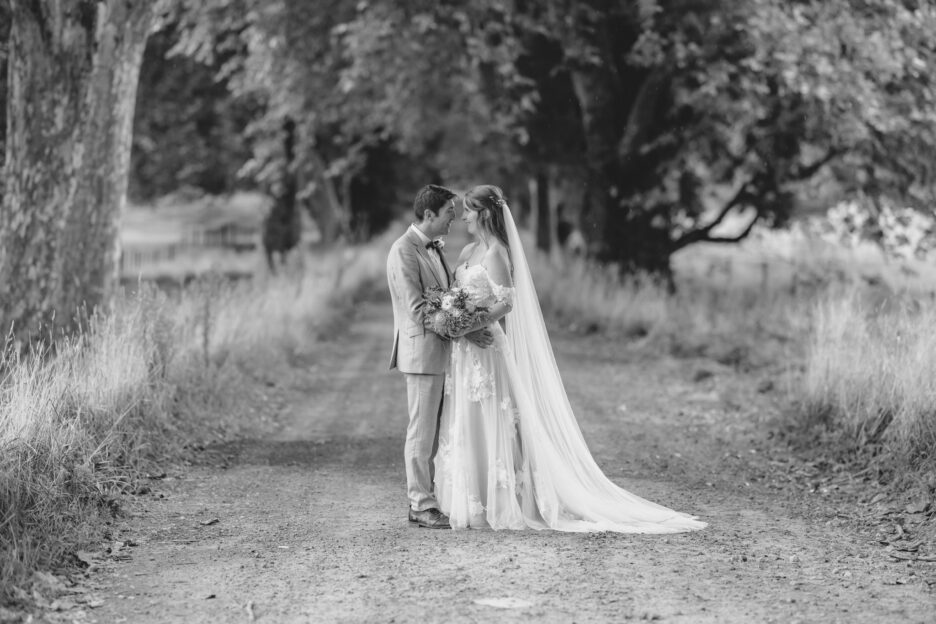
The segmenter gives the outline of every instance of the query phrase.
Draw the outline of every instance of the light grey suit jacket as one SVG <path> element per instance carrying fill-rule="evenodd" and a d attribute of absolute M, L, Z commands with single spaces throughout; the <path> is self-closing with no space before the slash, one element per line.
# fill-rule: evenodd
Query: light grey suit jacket
<path fill-rule="evenodd" d="M 450 341 L 442 338 L 433 332 L 424 328 L 423 322 L 425 289 L 432 286 L 449 287 L 452 278 L 443 256 L 442 265 L 445 275 L 440 275 L 429 256 L 432 252 L 426 249 L 425 244 L 416 233 L 410 229 L 392 245 L 387 262 L 387 275 L 394 315 L 394 336 L 390 364 L 391 369 L 396 368 L 404 373 L 419 374 L 444 374 L 451 347 Z"/>

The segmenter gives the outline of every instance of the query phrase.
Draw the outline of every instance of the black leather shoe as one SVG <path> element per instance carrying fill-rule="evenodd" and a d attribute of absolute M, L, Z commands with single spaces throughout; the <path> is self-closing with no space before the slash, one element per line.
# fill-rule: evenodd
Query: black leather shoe
<path fill-rule="evenodd" d="M 420 511 L 409 510 L 408 517 L 408 521 L 424 528 L 441 529 L 447 529 L 451 528 L 448 517 L 443 514 L 437 508 L 431 508 L 426 510 Z"/>

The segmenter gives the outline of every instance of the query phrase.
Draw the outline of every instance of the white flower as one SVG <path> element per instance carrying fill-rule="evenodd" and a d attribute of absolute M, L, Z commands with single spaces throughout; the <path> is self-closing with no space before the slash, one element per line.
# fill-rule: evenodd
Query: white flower
<path fill-rule="evenodd" d="M 446 311 L 451 309 L 454 303 L 454 298 L 450 295 L 446 295 L 442 297 L 441 304 L 441 309 Z"/>
<path fill-rule="evenodd" d="M 473 517 L 482 515 L 486 509 L 481 502 L 479 497 L 472 495 L 469 498 L 469 502 L 468 509 L 469 515 Z"/>

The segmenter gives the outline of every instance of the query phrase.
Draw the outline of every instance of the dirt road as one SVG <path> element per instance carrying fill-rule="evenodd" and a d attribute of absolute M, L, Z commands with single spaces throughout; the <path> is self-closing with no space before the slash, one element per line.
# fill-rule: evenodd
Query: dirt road
<path fill-rule="evenodd" d="M 698 533 L 672 536 L 425 530 L 407 525 L 402 450 L 406 416 L 403 380 L 385 370 L 390 329 L 387 303 L 369 303 L 342 339 L 324 343 L 301 383 L 289 389 L 289 408 L 275 434 L 207 450 L 211 460 L 155 486 L 162 498 L 148 498 L 118 532 L 126 557 L 108 560 L 90 578 L 97 607 L 61 615 L 79 621 L 146 623 L 257 622 L 699 622 L 936 622 L 936 602 L 922 577 L 934 571 L 887 560 L 880 546 L 855 530 L 847 509 L 836 510 L 790 494 L 788 459 L 769 450 L 764 429 L 775 412 L 769 393 L 755 391 L 756 380 L 710 362 L 639 357 L 599 337 L 554 336 L 554 347 L 585 436 L 599 464 L 620 484 L 648 498 L 703 517 L 711 527 Z"/>

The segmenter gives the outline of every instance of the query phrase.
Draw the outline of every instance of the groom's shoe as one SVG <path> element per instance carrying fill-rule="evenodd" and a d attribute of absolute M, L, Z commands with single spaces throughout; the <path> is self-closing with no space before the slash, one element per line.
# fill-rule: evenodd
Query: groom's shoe
<path fill-rule="evenodd" d="M 436 508 L 432 508 L 421 511 L 414 511 L 410 507 L 408 517 L 409 522 L 416 524 L 420 527 L 438 529 L 447 529 L 451 528 L 448 517 L 443 514 Z"/>

